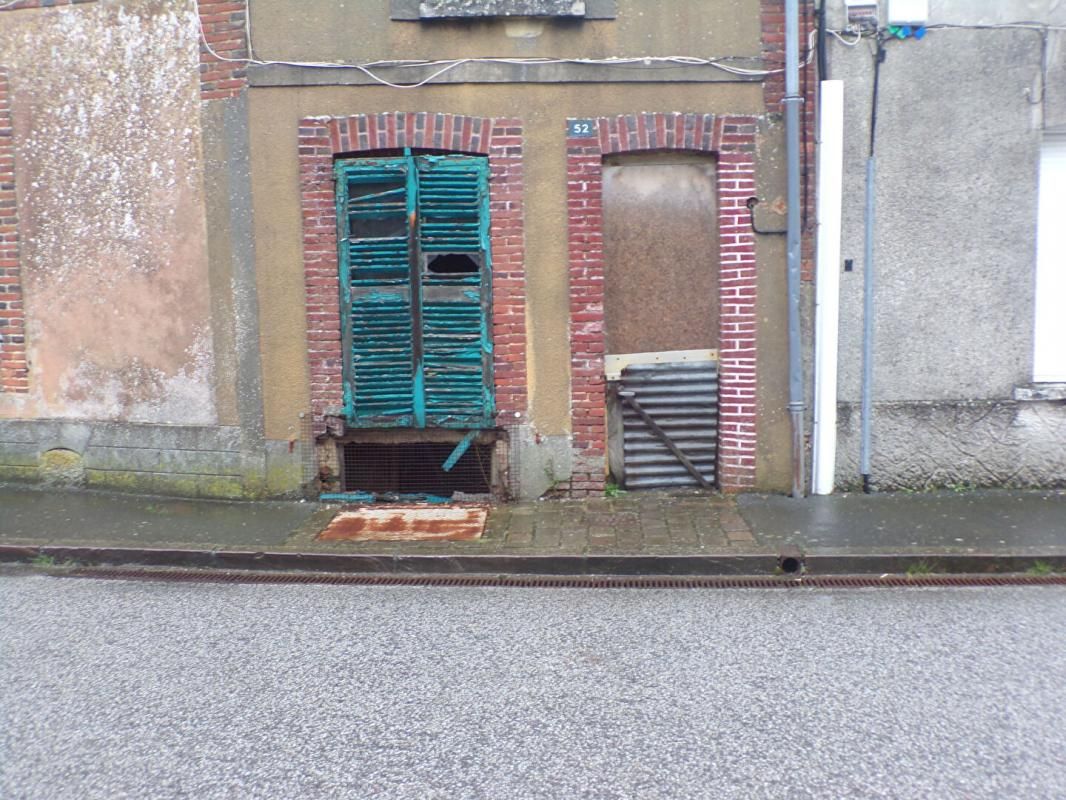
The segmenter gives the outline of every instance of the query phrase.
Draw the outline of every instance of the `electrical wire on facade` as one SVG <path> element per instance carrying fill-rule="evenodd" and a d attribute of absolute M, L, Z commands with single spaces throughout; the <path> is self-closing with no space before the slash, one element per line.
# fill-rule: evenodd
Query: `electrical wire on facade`
<path fill-rule="evenodd" d="M 1066 31 L 1066 25 L 1052 25 L 1035 22 L 1013 22 L 1011 23 L 982 24 L 934 23 L 922 26 L 926 31 L 941 30 L 994 30 L 1011 29 L 1030 30 L 1045 33 Z M 874 38 L 880 33 L 884 33 L 886 29 L 864 29 L 857 25 L 850 25 L 842 29 L 827 29 L 827 33 L 846 46 L 855 47 L 864 39 Z"/>
<path fill-rule="evenodd" d="M 853 28 L 852 29 L 834 30 L 827 30 L 827 33 L 831 35 L 841 43 L 848 47 L 855 47 L 864 39 L 863 34 L 861 30 Z M 853 34 L 855 38 L 849 40 L 842 34 Z"/>
<path fill-rule="evenodd" d="M 208 53 L 220 61 L 264 66 L 275 65 L 320 69 L 340 69 L 357 70 L 376 82 L 397 89 L 418 88 L 427 85 L 446 73 L 464 64 L 483 63 L 523 65 L 564 64 L 599 66 L 628 69 L 659 69 L 676 67 L 709 66 L 739 77 L 759 78 L 784 72 L 784 68 L 764 69 L 741 66 L 729 62 L 754 61 L 755 57 L 730 56 L 715 58 L 684 56 L 664 56 L 589 58 L 525 58 L 475 57 L 458 59 L 375 61 L 361 64 L 334 62 L 311 62 L 256 59 L 252 45 L 250 15 L 246 13 L 245 24 L 248 58 L 234 58 L 221 55 L 211 47 L 201 22 L 198 18 L 201 42 Z M 390 69 L 426 68 L 441 67 L 415 83 L 395 83 L 375 73 L 374 69 Z M 809 65 L 815 56 L 814 33 L 812 30 L 802 67 Z"/>
<path fill-rule="evenodd" d="M 1066 25 L 1054 25 L 1033 21 L 1017 21 L 1008 23 L 967 24 L 959 23 L 934 23 L 922 26 L 922 31 L 979 30 L 1025 30 L 1039 34 L 1041 41 L 1040 70 L 1040 93 L 1031 92 L 1028 101 L 1031 105 L 1043 105 L 1046 98 L 1049 67 L 1048 61 L 1050 49 L 1049 42 L 1050 33 L 1066 31 Z M 864 40 L 869 41 L 879 40 L 883 43 L 894 39 L 894 29 L 873 29 L 865 30 L 853 25 L 842 29 L 829 29 L 825 32 L 846 46 L 854 47 Z M 846 36 L 854 36 L 849 40 Z"/>

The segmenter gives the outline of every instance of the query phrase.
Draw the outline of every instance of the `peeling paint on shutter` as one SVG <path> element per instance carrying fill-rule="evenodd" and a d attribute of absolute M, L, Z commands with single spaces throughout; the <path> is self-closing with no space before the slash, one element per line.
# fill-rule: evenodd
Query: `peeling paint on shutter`
<path fill-rule="evenodd" d="M 423 352 L 427 423 L 444 427 L 483 427 L 491 424 L 493 401 L 491 376 L 491 344 L 488 333 L 489 286 L 487 180 L 487 162 L 484 158 L 426 156 L 418 159 L 419 241 L 423 266 L 421 278 Z M 436 272 L 433 267 L 447 259 L 466 264 L 470 271 Z"/>
<path fill-rule="evenodd" d="M 337 199 L 341 230 L 340 257 L 345 344 L 345 394 L 347 418 L 356 427 L 433 427 L 478 428 L 492 425 L 491 343 L 487 322 L 491 294 L 488 236 L 487 160 L 478 156 L 408 156 L 403 158 L 346 160 L 337 162 Z"/>
<path fill-rule="evenodd" d="M 355 425 L 407 426 L 414 422 L 414 347 L 410 258 L 410 210 L 412 202 L 408 165 L 401 158 L 338 164 L 338 191 L 342 218 L 341 267 L 346 325 L 347 373 L 345 384 L 347 416 Z"/>

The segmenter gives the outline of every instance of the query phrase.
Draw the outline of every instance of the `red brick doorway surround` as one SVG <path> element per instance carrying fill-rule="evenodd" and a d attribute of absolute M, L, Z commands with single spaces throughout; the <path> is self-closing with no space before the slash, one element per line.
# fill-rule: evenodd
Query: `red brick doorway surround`
<path fill-rule="evenodd" d="M 576 495 L 596 494 L 604 490 L 606 458 L 606 426 L 604 300 L 605 269 L 603 235 L 602 174 L 603 156 L 627 152 L 671 151 L 712 153 L 717 159 L 718 222 L 720 251 L 719 274 L 719 409 L 718 484 L 723 491 L 732 492 L 754 488 L 756 435 L 756 277 L 755 238 L 746 201 L 755 194 L 755 117 L 681 113 L 646 113 L 567 121 L 567 176 L 571 373 L 571 416 L 574 458 L 571 492 Z"/>
<path fill-rule="evenodd" d="M 326 416 L 343 405 L 343 368 L 337 240 L 337 221 L 332 167 L 336 157 L 366 155 L 405 148 L 486 155 L 489 161 L 493 358 L 497 425 L 501 427 L 525 423 L 528 415 L 524 268 L 522 122 L 512 118 L 485 118 L 428 112 L 393 112 L 342 117 L 308 117 L 299 121 L 298 142 L 311 401 L 316 436 L 326 432 Z"/>

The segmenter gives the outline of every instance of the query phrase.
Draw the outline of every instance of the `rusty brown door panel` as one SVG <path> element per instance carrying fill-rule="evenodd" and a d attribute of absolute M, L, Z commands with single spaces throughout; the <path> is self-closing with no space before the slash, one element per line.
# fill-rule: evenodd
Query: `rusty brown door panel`
<path fill-rule="evenodd" d="M 677 154 L 658 154 L 615 158 L 604 166 L 605 306 L 606 343 L 608 353 L 623 353 L 718 348 L 718 243 L 715 164 L 712 158 Z"/>

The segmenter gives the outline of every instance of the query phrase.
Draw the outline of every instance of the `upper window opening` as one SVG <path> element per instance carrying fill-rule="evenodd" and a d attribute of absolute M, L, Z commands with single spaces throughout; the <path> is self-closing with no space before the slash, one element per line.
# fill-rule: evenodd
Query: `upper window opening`
<path fill-rule="evenodd" d="M 585 13 L 585 0 L 421 0 L 419 9 L 421 18 L 448 18 L 514 16 L 582 17 Z"/>

